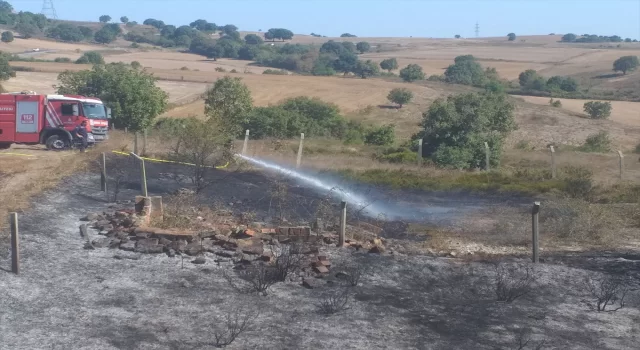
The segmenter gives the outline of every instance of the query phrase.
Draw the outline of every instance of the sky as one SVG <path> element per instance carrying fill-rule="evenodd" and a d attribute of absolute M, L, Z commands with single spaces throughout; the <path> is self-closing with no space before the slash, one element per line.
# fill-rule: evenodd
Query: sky
<path fill-rule="evenodd" d="M 337 36 L 346 32 L 362 37 L 451 37 L 458 34 L 464 37 L 475 37 L 475 23 L 479 23 L 481 37 L 504 36 L 511 31 L 519 35 L 545 35 L 551 33 L 565 34 L 571 32 L 578 34 L 616 35 L 640 40 L 640 0 L 369 0 L 108 0 L 52 0 L 59 19 L 96 21 L 100 15 L 108 14 L 116 21 L 123 15 L 141 23 L 148 18 L 155 18 L 177 26 L 202 18 L 219 25 L 233 24 L 246 31 L 266 30 L 275 27 L 287 28 L 298 34 L 316 33 L 328 36 Z M 44 0 L 8 0 L 18 10 L 40 13 Z"/>

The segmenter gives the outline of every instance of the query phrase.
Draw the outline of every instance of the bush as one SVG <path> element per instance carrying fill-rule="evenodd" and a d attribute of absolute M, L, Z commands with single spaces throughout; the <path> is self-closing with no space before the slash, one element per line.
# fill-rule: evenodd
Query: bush
<path fill-rule="evenodd" d="M 9 31 L 4 31 L 6 32 L 2 32 L 1 37 L 2 42 L 8 43 L 14 41 L 14 37 L 13 33 Z"/>
<path fill-rule="evenodd" d="M 235 69 L 233 69 L 229 72 L 232 73 L 237 73 L 239 72 Z"/>
<path fill-rule="evenodd" d="M 553 100 L 553 98 L 551 98 L 549 102 L 549 104 L 553 107 L 559 108 L 562 107 L 562 104 L 560 100 Z"/>
<path fill-rule="evenodd" d="M 66 57 L 58 57 L 54 59 L 54 62 L 59 63 L 70 63 L 73 61 L 70 58 Z"/>
<path fill-rule="evenodd" d="M 390 59 L 386 59 L 380 62 L 380 65 L 381 69 L 386 70 L 389 72 L 390 72 L 393 70 L 398 69 L 398 64 L 396 58 L 388 58 Z"/>
<path fill-rule="evenodd" d="M 135 42 L 131 44 L 130 47 L 133 48 L 138 48 L 141 46 L 137 43 Z"/>
<path fill-rule="evenodd" d="M 470 55 L 456 57 L 454 64 L 448 67 L 444 74 L 446 82 L 450 83 L 476 86 L 483 87 L 486 83 L 488 79 L 485 75 L 485 72 L 480 64 L 476 62 L 474 57 Z"/>
<path fill-rule="evenodd" d="M 261 74 L 274 75 L 288 75 L 288 72 L 284 70 L 267 69 Z"/>
<path fill-rule="evenodd" d="M 142 67 L 141 63 L 137 61 L 132 61 L 131 63 L 131 67 L 135 69 L 138 69 Z"/>
<path fill-rule="evenodd" d="M 616 72 L 621 71 L 625 76 L 628 71 L 632 71 L 636 69 L 640 64 L 640 62 L 637 56 L 623 56 L 616 60 L 613 64 L 613 70 Z"/>
<path fill-rule="evenodd" d="M 441 81 L 439 82 L 445 81 L 445 79 L 444 75 L 435 75 L 435 74 L 430 76 L 426 79 L 429 81 Z"/>
<path fill-rule="evenodd" d="M 69 24 L 65 23 L 61 23 L 54 27 L 49 28 L 47 31 L 46 36 L 50 38 L 62 41 L 66 41 L 77 42 L 82 41 L 85 37 L 84 33 L 76 26 Z"/>
<path fill-rule="evenodd" d="M 78 64 L 104 64 L 105 62 L 103 57 L 99 52 L 93 51 L 88 51 L 83 54 L 75 63 Z"/>
<path fill-rule="evenodd" d="M 625 276 L 604 276 L 596 278 L 588 277 L 585 280 L 585 287 L 586 289 L 594 300 L 595 308 L 598 312 L 606 311 L 607 306 L 616 307 L 608 311 L 617 311 L 625 306 L 625 298 L 629 291 L 631 291 L 631 283 Z"/>
<path fill-rule="evenodd" d="M 319 312 L 325 315 L 332 315 L 349 309 L 348 305 L 350 301 L 351 297 L 351 288 L 347 286 L 339 286 L 334 289 L 326 292 L 321 296 L 321 300 L 317 306 Z"/>
<path fill-rule="evenodd" d="M 422 80 L 426 77 L 422 69 L 423 68 L 416 64 L 409 64 L 408 66 L 400 70 L 400 77 L 406 82 L 412 82 L 418 80 Z"/>
<path fill-rule="evenodd" d="M 514 265 L 498 264 L 495 268 L 495 291 L 498 302 L 499 301 L 510 303 L 532 291 L 533 285 L 536 279 L 534 274 L 533 267 L 528 265 Z"/>
<path fill-rule="evenodd" d="M 612 106 L 610 102 L 591 101 L 584 104 L 584 111 L 593 119 L 607 119 L 611 114 Z"/>
<path fill-rule="evenodd" d="M 364 138 L 365 144 L 371 145 L 384 146 L 392 145 L 395 141 L 395 131 L 393 125 L 385 125 L 380 127 L 374 127 L 367 131 Z"/>
<path fill-rule="evenodd" d="M 402 108 L 404 104 L 409 103 L 413 97 L 413 93 L 409 90 L 405 88 L 393 88 L 389 93 L 387 97 L 387 98 L 390 102 L 395 103 L 399 105 L 399 108 Z"/>
<path fill-rule="evenodd" d="M 237 337 L 252 326 L 252 322 L 258 317 L 259 313 L 252 308 L 242 309 L 238 308 L 227 313 L 224 320 L 220 320 L 216 324 L 216 328 L 213 332 L 216 347 L 221 348 L 233 343 Z"/>
<path fill-rule="evenodd" d="M 516 34 L 512 33 L 509 33 L 507 36 L 509 41 L 515 41 L 516 39 Z"/>
<path fill-rule="evenodd" d="M 605 131 L 601 131 L 601 132 L 588 136 L 584 144 L 580 148 L 581 151 L 586 152 L 598 152 L 603 153 L 611 151 L 611 140 L 609 136 L 609 133 Z"/>
<path fill-rule="evenodd" d="M 422 138 L 424 142 L 423 149 L 423 156 L 430 158 L 437 164 L 457 168 L 485 168 L 485 157 L 484 142 L 488 143 L 491 149 L 491 156 L 490 161 L 492 166 L 497 166 L 500 160 L 503 141 L 510 131 L 515 130 L 516 126 L 513 113 L 514 107 L 503 94 L 485 92 L 474 94 L 470 93 L 450 96 L 446 99 L 439 98 L 434 101 L 427 112 L 423 113 L 422 132 L 414 136 L 414 139 Z"/>
<path fill-rule="evenodd" d="M 216 67 L 215 70 L 217 72 L 226 72 L 226 69 L 222 67 Z"/>
<path fill-rule="evenodd" d="M 180 70 L 185 71 L 189 71 L 190 69 L 188 67 L 184 66 L 180 68 Z"/>
<path fill-rule="evenodd" d="M 377 157 L 377 160 L 391 163 L 404 164 L 415 164 L 417 160 L 417 153 L 411 151 L 407 149 L 399 149 L 401 150 L 394 149 L 393 152 L 387 153 Z"/>

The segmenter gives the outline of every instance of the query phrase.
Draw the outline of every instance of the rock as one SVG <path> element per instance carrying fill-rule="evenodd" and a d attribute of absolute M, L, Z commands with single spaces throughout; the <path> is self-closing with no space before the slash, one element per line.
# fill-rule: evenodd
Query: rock
<path fill-rule="evenodd" d="M 226 241 L 227 243 L 228 237 L 220 234 L 216 234 L 213 238 L 215 239 L 216 243 L 216 244 L 223 245 Z"/>
<path fill-rule="evenodd" d="M 268 252 L 263 252 L 259 259 L 266 262 L 271 262 L 273 258 L 274 257 L 272 252 L 270 252 L 266 251 Z"/>
<path fill-rule="evenodd" d="M 104 235 L 104 236 L 108 235 L 110 231 L 106 231 L 104 230 L 102 231 L 101 232 L 100 230 L 99 235 Z"/>
<path fill-rule="evenodd" d="M 121 240 L 116 238 L 111 238 L 110 241 L 109 248 L 118 248 L 121 243 Z"/>
<path fill-rule="evenodd" d="M 132 241 L 128 242 L 120 244 L 120 248 L 121 250 L 130 251 L 134 251 L 136 246 L 136 243 Z"/>
<path fill-rule="evenodd" d="M 234 253 L 233 253 L 229 251 L 216 251 L 215 254 L 219 256 L 231 258 L 234 256 Z"/>
<path fill-rule="evenodd" d="M 205 264 L 206 262 L 206 258 L 202 256 L 197 257 L 195 260 L 192 261 L 193 264 Z"/>
<path fill-rule="evenodd" d="M 164 238 L 160 238 L 159 240 L 159 244 L 161 244 L 167 246 L 171 244 L 173 242 L 168 239 Z"/>
<path fill-rule="evenodd" d="M 231 259 L 215 259 L 214 262 L 219 263 L 217 264 L 224 263 L 230 263 L 231 261 Z"/>
<path fill-rule="evenodd" d="M 457 252 L 453 251 L 450 251 L 448 255 L 452 257 L 456 257 L 457 256 Z"/>
<path fill-rule="evenodd" d="M 169 244 L 165 246 L 167 246 L 167 248 L 175 250 L 177 252 L 182 252 L 186 250 L 187 245 L 186 241 L 182 240 L 176 240 L 178 241 L 173 241 Z"/>
<path fill-rule="evenodd" d="M 341 280 L 345 280 L 345 281 L 349 279 L 350 277 L 351 276 L 347 273 L 345 272 L 340 271 L 342 272 L 337 272 L 335 275 L 335 277 Z"/>
<path fill-rule="evenodd" d="M 243 254 L 240 260 L 240 263 L 247 265 L 251 264 L 252 263 L 257 260 L 257 257 L 253 255 L 249 255 Z"/>
<path fill-rule="evenodd" d="M 105 225 L 99 225 L 101 226 L 97 227 L 100 231 L 109 231 L 114 230 L 114 225 L 113 225 L 110 223 Z"/>
<path fill-rule="evenodd" d="M 94 250 L 95 248 L 92 244 L 92 243 L 87 241 L 84 245 L 84 249 L 90 250 Z"/>
<path fill-rule="evenodd" d="M 167 253 L 168 257 L 175 257 L 176 254 L 175 250 L 171 249 L 169 249 Z"/>
<path fill-rule="evenodd" d="M 191 256 L 195 256 L 201 253 L 203 250 L 199 242 L 192 242 L 187 245 L 184 250 L 186 254 Z"/>
<path fill-rule="evenodd" d="M 376 245 L 369 249 L 369 253 L 381 254 L 384 253 L 385 250 L 383 246 L 379 245 Z"/>
<path fill-rule="evenodd" d="M 99 216 L 100 218 L 99 214 L 95 213 L 92 213 L 88 214 L 80 220 L 83 221 L 93 221 L 98 220 Z"/>
<path fill-rule="evenodd" d="M 306 288 L 311 289 L 318 288 L 322 286 L 322 281 L 318 279 L 314 278 L 303 278 L 302 283 L 302 285 Z"/>
<path fill-rule="evenodd" d="M 99 239 L 95 239 L 92 241 L 92 245 L 97 248 L 101 248 L 105 247 L 110 246 L 111 242 L 111 238 L 97 238 Z"/>
<path fill-rule="evenodd" d="M 246 254 L 258 255 L 262 255 L 264 252 L 264 248 L 261 246 L 253 245 L 255 246 L 251 246 L 243 248 L 242 247 L 242 252 Z"/>
<path fill-rule="evenodd" d="M 158 244 L 158 239 L 143 239 L 145 240 L 140 240 L 136 243 L 135 247 L 135 251 L 140 253 L 144 253 L 153 254 L 162 253 L 164 250 L 164 246 Z"/>

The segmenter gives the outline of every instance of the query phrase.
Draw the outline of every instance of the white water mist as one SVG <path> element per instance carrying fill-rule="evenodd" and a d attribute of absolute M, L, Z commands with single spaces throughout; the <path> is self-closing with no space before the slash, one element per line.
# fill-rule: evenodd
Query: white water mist
<path fill-rule="evenodd" d="M 361 213 L 373 217 L 378 217 L 385 216 L 385 211 L 370 198 L 367 198 L 363 195 L 352 192 L 341 187 L 337 183 L 326 180 L 322 180 L 313 176 L 303 174 L 293 169 L 289 168 L 270 162 L 253 158 L 239 154 L 235 155 L 249 162 L 264 168 L 274 170 L 284 175 L 305 183 L 319 190 L 331 192 L 337 196 L 342 200 L 358 208 L 363 208 Z"/>

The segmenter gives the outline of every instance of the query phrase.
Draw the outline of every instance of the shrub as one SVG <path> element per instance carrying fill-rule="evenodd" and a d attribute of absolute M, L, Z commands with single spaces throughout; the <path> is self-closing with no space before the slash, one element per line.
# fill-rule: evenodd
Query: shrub
<path fill-rule="evenodd" d="M 14 37 L 13 33 L 9 31 L 4 31 L 6 32 L 2 32 L 1 37 L 2 42 L 8 43 L 14 41 Z"/>
<path fill-rule="evenodd" d="M 562 104 L 560 100 L 553 100 L 553 98 L 551 98 L 549 102 L 549 104 L 553 107 L 559 108 L 562 107 Z"/>
<path fill-rule="evenodd" d="M 608 131 L 602 131 L 595 134 L 589 135 L 586 139 L 584 144 L 580 148 L 581 151 L 586 152 L 598 152 L 602 153 L 611 151 L 611 140 Z"/>
<path fill-rule="evenodd" d="M 226 69 L 222 67 L 216 67 L 215 70 L 217 72 L 226 72 Z"/>
<path fill-rule="evenodd" d="M 612 106 L 610 102 L 591 101 L 584 104 L 584 111 L 593 119 L 607 119 L 611 114 Z"/>
<path fill-rule="evenodd" d="M 379 159 L 378 160 L 391 163 L 404 164 L 415 164 L 417 160 L 417 156 L 416 152 L 413 152 L 407 149 L 402 149 L 402 150 L 394 152 L 384 154 L 376 158 Z"/>
<path fill-rule="evenodd" d="M 450 96 L 446 99 L 436 99 L 427 111 L 423 113 L 422 132 L 414 136 L 414 139 L 424 138 L 423 156 L 431 158 L 436 164 L 457 168 L 471 168 L 484 167 L 485 159 L 484 142 L 488 143 L 491 149 L 491 156 L 490 161 L 492 166 L 497 166 L 501 157 L 502 143 L 509 132 L 516 129 L 513 112 L 514 106 L 509 102 L 504 94 L 485 93 L 469 94 L 471 93 Z"/>
<path fill-rule="evenodd" d="M 418 80 L 422 80 L 426 77 L 422 69 L 423 68 L 416 64 L 409 64 L 408 66 L 402 69 L 401 69 L 399 74 L 402 79 L 406 82 L 412 82 Z"/>
<path fill-rule="evenodd" d="M 133 43 L 129 46 L 132 48 L 139 48 L 140 46 L 139 44 L 134 42 L 135 43 Z"/>
<path fill-rule="evenodd" d="M 54 62 L 61 63 L 70 63 L 71 61 L 71 59 L 67 57 L 58 57 L 54 59 Z"/>
<path fill-rule="evenodd" d="M 349 309 L 348 305 L 350 301 L 352 292 L 350 287 L 343 286 L 339 286 L 334 289 L 328 291 L 322 294 L 319 304 L 317 306 L 319 312 L 325 315 L 330 315 L 338 313 Z"/>
<path fill-rule="evenodd" d="M 487 81 L 487 77 L 485 76 L 485 72 L 480 64 L 476 62 L 474 57 L 470 55 L 456 57 L 454 64 L 449 66 L 444 74 L 446 82 L 457 84 L 471 85 L 481 87 L 485 85 Z"/>
<path fill-rule="evenodd" d="M 267 69 L 261 74 L 274 75 L 288 75 L 288 72 L 284 70 L 268 69 Z"/>
<path fill-rule="evenodd" d="M 103 57 L 99 52 L 93 51 L 88 51 L 83 54 L 75 63 L 78 64 L 104 64 L 105 62 Z"/>
<path fill-rule="evenodd" d="M 444 75 L 435 75 L 435 74 L 430 76 L 426 79 L 429 81 L 445 81 L 445 79 Z"/>
<path fill-rule="evenodd" d="M 625 298 L 630 290 L 630 284 L 627 278 L 619 276 L 605 276 L 596 278 L 588 277 L 585 280 L 585 288 L 593 299 L 595 299 L 595 309 L 599 312 L 606 311 L 607 306 L 616 307 L 608 311 L 617 311 L 625 306 Z"/>
<path fill-rule="evenodd" d="M 395 131 L 393 125 L 386 125 L 379 127 L 374 127 L 368 130 L 364 138 L 365 144 L 371 145 L 384 146 L 392 145 L 395 141 Z"/>
<path fill-rule="evenodd" d="M 233 69 L 229 72 L 232 73 L 238 73 L 236 69 Z"/>
<path fill-rule="evenodd" d="M 296 273 L 302 269 L 307 259 L 302 245 L 295 243 L 287 245 L 282 245 L 278 248 L 272 246 L 272 251 L 274 254 L 274 262 L 275 276 L 276 280 L 282 282 L 286 281 L 287 277 Z"/>
<path fill-rule="evenodd" d="M 507 36 L 509 41 L 515 41 L 516 39 L 516 34 L 512 33 L 509 33 Z"/>
<path fill-rule="evenodd" d="M 390 72 L 393 70 L 398 69 L 398 64 L 396 58 L 388 58 L 390 59 L 386 59 L 380 62 L 380 65 L 381 69 L 386 70 L 389 72 Z"/>
<path fill-rule="evenodd" d="M 636 69 L 640 64 L 640 62 L 637 56 L 623 56 L 614 61 L 613 65 L 613 69 L 615 72 L 622 71 L 624 76 L 628 71 L 632 71 Z"/>
<path fill-rule="evenodd" d="M 132 61 L 131 64 L 132 68 L 137 69 L 141 68 L 142 66 L 140 62 L 136 61 Z"/>
<path fill-rule="evenodd" d="M 568 194 L 570 197 L 577 198 L 589 198 L 593 188 L 592 172 L 588 169 L 581 167 L 568 166 L 560 169 L 560 176 L 564 183 L 564 192 Z"/>
<path fill-rule="evenodd" d="M 640 144 L 636 145 L 635 149 L 635 153 L 640 154 Z"/>
<path fill-rule="evenodd" d="M 405 88 L 393 88 L 389 93 L 387 97 L 387 98 L 390 102 L 398 104 L 400 109 L 405 104 L 410 102 L 413 97 L 413 93 L 409 90 Z"/>
<path fill-rule="evenodd" d="M 213 332 L 215 342 L 215 346 L 219 348 L 228 346 L 235 341 L 237 337 L 252 326 L 252 322 L 258 317 L 259 313 L 252 308 L 243 309 L 237 308 L 225 314 L 224 321 L 217 322 L 215 330 Z"/>
<path fill-rule="evenodd" d="M 498 302 L 499 301 L 510 303 L 532 291 L 532 286 L 536 279 L 534 272 L 533 267 L 528 265 L 516 265 L 498 264 L 495 268 L 495 291 Z"/>
<path fill-rule="evenodd" d="M 190 69 L 188 67 L 184 66 L 180 68 L 180 70 L 185 71 L 189 71 Z"/>

